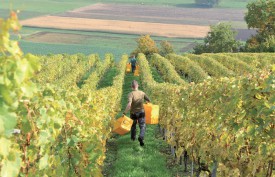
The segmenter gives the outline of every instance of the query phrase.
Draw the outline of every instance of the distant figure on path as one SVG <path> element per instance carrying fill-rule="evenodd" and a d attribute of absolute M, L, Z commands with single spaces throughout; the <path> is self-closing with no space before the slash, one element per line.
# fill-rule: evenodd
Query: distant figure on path
<path fill-rule="evenodd" d="M 128 103 L 123 114 L 124 116 L 130 109 L 130 118 L 133 119 L 133 123 L 131 129 L 131 140 L 135 141 L 136 137 L 136 125 L 138 121 L 140 129 L 140 134 L 138 140 L 140 142 L 140 146 L 144 146 L 144 138 L 146 126 L 145 121 L 145 114 L 143 104 L 144 100 L 148 102 L 151 102 L 148 96 L 142 91 L 138 90 L 138 82 L 135 80 L 133 80 L 131 86 L 133 91 L 128 94 Z"/>
<path fill-rule="evenodd" d="M 137 63 L 135 56 L 134 54 L 131 58 L 130 62 L 131 62 L 132 72 L 133 74 L 136 68 L 136 61 Z"/>

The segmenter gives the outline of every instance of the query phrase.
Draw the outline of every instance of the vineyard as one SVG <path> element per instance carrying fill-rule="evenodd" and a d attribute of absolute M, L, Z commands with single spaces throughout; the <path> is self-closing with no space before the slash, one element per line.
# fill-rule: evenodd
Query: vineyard
<path fill-rule="evenodd" d="M 141 70 L 141 78 L 144 88 L 149 94 L 160 106 L 160 124 L 164 131 L 165 140 L 174 148 L 176 157 L 180 158 L 186 152 L 190 157 L 200 165 L 200 170 L 204 170 L 211 171 L 219 176 L 271 176 L 273 167 L 274 157 L 274 110 L 275 92 L 274 64 L 275 54 L 250 54 L 208 54 L 198 56 L 189 54 L 183 56 L 172 54 L 164 58 L 155 53 L 150 61 L 141 53 L 138 57 Z M 153 79 L 150 69 L 155 66 L 165 82 L 160 84 Z M 154 63 L 157 58 L 158 64 Z"/>
<path fill-rule="evenodd" d="M 106 155 L 106 143 L 112 135 L 113 124 L 117 116 L 122 109 L 121 103 L 123 87 L 126 75 L 125 71 L 129 56 L 123 55 L 119 62 L 115 62 L 112 54 L 106 54 L 103 60 L 96 53 L 88 56 L 81 54 L 70 55 L 62 54 L 55 55 L 35 56 L 30 54 L 24 55 L 20 49 L 17 42 L 11 40 L 8 31 L 19 29 L 15 13 L 8 21 L 0 21 L 2 25 L 0 49 L 0 63 L 1 67 L 0 84 L 0 144 L 1 177 L 26 176 L 103 176 L 102 169 Z M 192 161 L 199 165 L 199 172 L 203 170 L 218 176 L 264 176 L 271 177 L 274 166 L 275 154 L 274 128 L 275 112 L 274 104 L 275 100 L 275 54 L 262 53 L 210 54 L 197 55 L 187 54 L 182 55 L 170 54 L 164 57 L 157 54 L 147 57 L 141 53 L 136 57 L 140 68 L 140 78 L 142 87 L 154 102 L 160 106 L 160 126 L 167 143 L 173 148 L 178 159 L 187 154 Z M 104 77 L 109 71 L 115 71 L 108 86 L 99 86 Z M 151 75 L 154 70 L 155 76 Z"/>

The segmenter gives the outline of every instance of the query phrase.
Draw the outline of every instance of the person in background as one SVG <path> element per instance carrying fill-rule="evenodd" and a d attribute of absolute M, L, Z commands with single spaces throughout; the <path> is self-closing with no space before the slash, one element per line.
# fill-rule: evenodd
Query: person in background
<path fill-rule="evenodd" d="M 138 82 L 135 80 L 133 80 L 131 86 L 133 91 L 128 94 L 128 103 L 123 114 L 124 116 L 130 109 L 130 117 L 133 121 L 133 123 L 131 129 L 131 140 L 135 141 L 136 137 L 136 126 L 137 122 L 139 123 L 140 133 L 138 139 L 140 146 L 144 146 L 144 139 L 146 126 L 145 121 L 145 114 L 143 104 L 144 100 L 148 102 L 151 102 L 148 96 L 142 91 L 138 90 Z"/>
<path fill-rule="evenodd" d="M 132 70 L 132 72 L 133 74 L 136 68 L 136 62 L 137 62 L 134 54 L 131 58 L 130 62 L 131 64 Z"/>

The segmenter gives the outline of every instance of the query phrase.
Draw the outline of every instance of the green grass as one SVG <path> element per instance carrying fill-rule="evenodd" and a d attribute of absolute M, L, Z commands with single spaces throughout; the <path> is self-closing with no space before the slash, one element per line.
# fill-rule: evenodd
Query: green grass
<path fill-rule="evenodd" d="M 37 12 L 45 14 L 51 14 L 63 12 L 81 7 L 89 5 L 96 3 L 111 3 L 134 4 L 157 5 L 174 6 L 191 8 L 196 7 L 193 0 L 173 0 L 169 1 L 165 0 L 143 0 L 142 2 L 139 0 L 77 0 L 79 1 L 71 0 L 0 0 L 0 4 L 1 4 L 0 8 L 3 9 L 9 9 L 7 10 L 14 9 L 19 10 L 23 12 Z M 245 8 L 247 3 L 250 0 L 222 0 L 220 4 L 217 8 Z"/>
<path fill-rule="evenodd" d="M 44 32 L 63 33 L 75 34 L 84 35 L 89 35 L 93 37 L 99 37 L 99 39 L 109 39 L 108 42 L 114 42 L 122 44 L 124 43 L 128 45 L 131 44 L 136 44 L 136 39 L 141 35 L 132 34 L 112 33 L 106 32 L 86 31 L 69 30 L 57 29 L 42 28 L 28 27 L 24 27 L 20 30 L 20 34 L 24 37 L 25 37 L 38 32 Z M 199 41 L 203 39 L 185 38 L 173 38 L 154 36 L 150 36 L 157 42 L 158 42 L 162 40 L 166 40 L 172 43 L 191 43 L 195 41 L 193 40 L 195 40 Z M 91 40 L 90 43 L 95 43 L 100 42 L 95 40 Z M 129 42 L 129 39 L 133 42 L 131 43 L 126 43 Z"/>
<path fill-rule="evenodd" d="M 23 19 L 33 18 L 39 16 L 45 15 L 45 13 L 43 13 L 35 11 L 23 11 L 21 12 L 20 12 L 18 16 L 19 18 L 19 20 L 25 20 Z M 0 17 L 5 19 L 9 17 L 10 13 L 10 10 L 9 9 L 0 9 Z M 0 7 L 1 8 L 1 5 Z"/>
<path fill-rule="evenodd" d="M 91 4 L 92 4 L 96 1 L 82 0 L 76 0 L 78 1 L 72 0 L 0 0 L 1 8 L 2 9 L 13 9 L 23 11 L 21 12 L 28 11 L 37 12 L 47 14 L 57 13 L 66 11 L 85 6 Z"/>
<path fill-rule="evenodd" d="M 122 54 L 128 54 L 132 52 L 137 46 L 136 39 L 139 38 L 139 35 L 125 34 L 110 33 L 98 32 L 80 31 L 66 30 L 51 29 L 43 28 L 31 28 L 25 27 L 19 32 L 23 38 L 20 42 L 20 45 L 24 53 L 30 53 L 43 55 L 48 54 L 68 53 L 69 54 L 79 53 L 83 53 L 87 55 L 93 53 L 98 53 L 102 59 L 105 53 L 113 53 L 116 61 L 117 61 L 121 58 Z M 53 43 L 37 42 L 32 42 L 27 39 L 33 34 L 37 33 L 39 32 L 49 32 L 54 33 L 86 35 L 87 39 L 80 44 Z M 169 41 L 174 47 L 175 53 L 182 53 L 182 49 L 191 43 L 195 41 L 194 39 L 175 38 L 171 38 L 159 37 L 152 36 L 152 40 L 153 38 L 159 46 L 161 40 L 165 40 Z M 203 40 L 197 39 L 196 41 L 201 41 Z"/>
<path fill-rule="evenodd" d="M 19 45 L 25 54 L 30 53 L 39 55 L 54 54 L 59 54 L 63 53 L 70 54 L 82 53 L 86 55 L 93 54 L 99 54 L 100 58 L 104 58 L 104 57 L 106 53 L 110 53 L 114 54 L 115 60 L 120 60 L 121 56 L 125 51 L 125 50 L 113 47 L 114 48 L 107 48 L 103 46 L 92 46 L 73 44 L 61 44 L 41 43 L 37 43 L 25 41 L 20 41 Z"/>
<path fill-rule="evenodd" d="M 156 126 L 152 125 L 147 125 L 145 143 L 145 147 L 140 147 L 138 141 L 130 141 L 130 135 L 126 135 L 118 138 L 117 141 L 117 158 L 112 167 L 112 170 L 110 176 L 123 177 L 130 177 L 128 176 L 137 177 L 153 177 L 162 176 L 167 177 L 172 176 L 171 172 L 166 167 L 166 161 L 165 156 L 161 154 L 160 150 L 160 146 L 164 146 L 163 142 L 155 138 L 155 132 Z"/>
<path fill-rule="evenodd" d="M 159 151 L 166 145 L 162 140 L 155 138 L 156 132 L 156 125 L 147 125 L 146 130 L 145 141 L 145 146 L 143 147 L 140 146 L 138 141 L 130 141 L 130 133 L 123 136 L 119 136 L 117 135 L 110 139 L 108 144 L 107 159 L 105 162 L 104 174 L 108 176 L 123 177 L 154 177 L 158 176 L 162 177 L 168 177 L 173 176 L 171 171 L 166 167 L 166 156 Z M 123 94 L 121 104 L 121 108 L 123 112 L 127 103 L 127 94 L 132 91 L 130 86 L 133 79 L 137 80 L 140 83 L 139 77 L 135 76 L 131 73 L 126 75 L 123 88 Z M 138 125 L 137 128 L 137 136 L 139 132 Z M 121 112 L 117 115 L 121 117 Z M 140 91 L 143 88 L 140 86 Z"/>
<path fill-rule="evenodd" d="M 22 20 L 26 19 L 40 16 L 44 15 L 55 14 L 64 12 L 78 8 L 90 5 L 97 3 L 111 3 L 132 4 L 140 4 L 156 6 L 169 6 L 189 8 L 194 8 L 198 7 L 194 2 L 194 0 L 173 0 L 169 1 L 165 0 L 143 0 L 142 2 L 139 0 L 77 0 L 79 1 L 71 0 L 0 0 L 0 18 L 8 18 L 10 10 L 18 10 L 20 11 L 19 15 L 19 19 Z M 247 3 L 252 0 L 222 0 L 220 4 L 216 8 L 229 8 L 238 9 L 242 8 L 242 9 L 246 8 Z"/>

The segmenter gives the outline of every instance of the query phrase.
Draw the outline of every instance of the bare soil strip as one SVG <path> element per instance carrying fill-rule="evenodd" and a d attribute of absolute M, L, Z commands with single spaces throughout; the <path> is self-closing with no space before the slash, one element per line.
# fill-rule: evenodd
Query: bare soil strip
<path fill-rule="evenodd" d="M 88 35 L 73 34 L 65 33 L 43 32 L 39 32 L 25 37 L 23 39 L 34 42 L 52 43 L 57 43 L 74 44 L 83 44 L 88 39 L 92 37 Z"/>
<path fill-rule="evenodd" d="M 196 19 L 202 22 L 215 20 L 216 21 L 240 21 L 245 22 L 244 17 L 245 9 L 231 9 L 225 8 L 227 9 L 207 8 L 183 8 L 167 6 L 152 6 L 148 5 L 114 4 L 105 4 L 99 3 L 68 11 L 61 14 L 71 13 L 71 15 L 75 13 L 75 17 L 82 17 L 82 13 L 84 15 L 88 15 L 90 14 L 89 18 L 94 18 L 94 14 L 112 17 L 114 14 L 117 18 L 117 20 L 121 20 L 126 17 L 130 19 L 138 17 L 141 18 L 153 18 L 157 19 L 159 18 L 164 19 L 168 19 L 172 21 L 180 19 L 190 18 L 192 19 Z"/>
<path fill-rule="evenodd" d="M 60 17 L 58 16 L 43 16 L 35 18 L 24 20 L 20 23 L 24 26 L 37 27 L 50 28 L 65 29 L 74 30 L 97 31 L 102 31 L 119 33 L 138 34 L 148 34 L 158 36 L 172 37 L 193 38 L 204 38 L 209 30 L 208 26 L 191 25 L 169 24 L 159 23 L 137 22 L 114 20 L 89 19 L 85 18 Z"/>
<path fill-rule="evenodd" d="M 157 6 L 126 4 L 106 4 L 99 3 L 91 5 L 72 10 L 62 13 L 57 14 L 57 16 L 68 17 L 81 18 L 109 20 L 121 20 L 126 21 L 147 22 L 158 23 L 173 24 L 200 25 L 207 26 L 216 24 L 220 22 L 228 21 L 232 22 L 233 28 L 240 28 L 247 29 L 246 24 L 244 18 L 245 9 L 233 9 L 225 8 L 227 9 L 207 8 L 187 8 L 167 6 Z"/>

